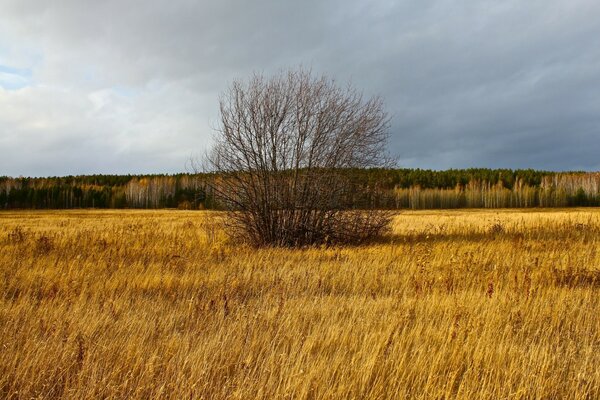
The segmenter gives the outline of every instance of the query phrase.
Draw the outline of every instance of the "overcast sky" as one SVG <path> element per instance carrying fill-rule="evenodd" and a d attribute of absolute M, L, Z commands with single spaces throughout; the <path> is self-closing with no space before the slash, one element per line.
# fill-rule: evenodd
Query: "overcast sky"
<path fill-rule="evenodd" d="M 234 78 L 245 78 L 255 71 L 268 73 L 302 64 L 342 82 L 349 80 L 367 95 L 381 94 L 392 117 L 390 151 L 398 156 L 400 166 L 439 169 L 471 167 L 536 168 L 554 170 L 600 170 L 600 2 L 596 0 L 491 0 L 337 1 L 217 0 L 213 1 L 155 0 L 54 1 L 0 0 L 0 176 L 39 176 L 102 173 L 172 173 L 186 171 L 186 160 L 208 148 L 218 116 L 218 96 Z"/>

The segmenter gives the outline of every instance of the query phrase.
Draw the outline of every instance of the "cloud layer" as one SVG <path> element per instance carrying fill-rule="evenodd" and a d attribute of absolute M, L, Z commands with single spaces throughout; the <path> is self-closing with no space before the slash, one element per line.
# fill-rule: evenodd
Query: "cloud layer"
<path fill-rule="evenodd" d="M 430 168 L 491 167 L 600 170 L 600 3 L 592 0 L 498 1 L 473 0 L 460 2 L 437 0 L 414 2 L 306 1 L 302 2 L 225 0 L 217 2 L 174 1 L 55 1 L 4 0 L 0 5 L 0 175 L 51 175 L 105 173 L 184 172 L 186 160 L 210 147 L 211 129 L 218 117 L 217 97 L 233 78 L 244 78 L 254 71 L 272 72 L 301 63 L 342 82 L 350 80 L 368 95 L 382 94 L 392 117 L 390 152 L 398 155 L 400 166 Z"/>

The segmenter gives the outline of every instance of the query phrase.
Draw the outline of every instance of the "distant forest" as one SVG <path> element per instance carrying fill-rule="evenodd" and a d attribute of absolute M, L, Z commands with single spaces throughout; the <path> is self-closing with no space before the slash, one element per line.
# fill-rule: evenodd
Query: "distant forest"
<path fill-rule="evenodd" d="M 374 198 L 370 199 L 371 206 L 398 209 L 479 208 L 599 206 L 600 206 L 600 172 L 554 172 L 530 170 L 492 169 L 471 169 L 439 171 L 415 169 L 364 169 L 360 170 L 344 170 L 343 174 L 359 185 L 371 185 L 376 188 Z M 0 209 L 62 209 L 85 208 L 139 208 L 218 209 L 219 205 L 214 203 L 210 192 L 206 190 L 208 180 L 223 178 L 207 174 L 176 174 L 172 175 L 100 175 L 34 178 L 24 178 L 0 177 Z"/>

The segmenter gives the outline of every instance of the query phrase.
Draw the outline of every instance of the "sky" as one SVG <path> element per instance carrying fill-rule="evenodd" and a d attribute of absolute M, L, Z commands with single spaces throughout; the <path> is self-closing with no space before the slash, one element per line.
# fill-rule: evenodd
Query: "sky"
<path fill-rule="evenodd" d="M 380 95 L 391 118 L 389 152 L 397 157 L 399 167 L 435 169 L 480 167 L 561 170 L 600 170 L 600 3 L 596 0 L 420 0 L 408 1 L 306 0 L 302 1 L 266 0 L 171 1 L 153 0 L 0 0 L 0 176 L 53 176 L 103 173 L 111 174 L 175 173 L 188 171 L 188 160 L 199 156 L 210 147 L 214 128 L 218 123 L 218 97 L 234 79 L 245 79 L 255 72 L 269 74 L 302 65 L 342 83 L 350 82 L 367 96 Z"/>

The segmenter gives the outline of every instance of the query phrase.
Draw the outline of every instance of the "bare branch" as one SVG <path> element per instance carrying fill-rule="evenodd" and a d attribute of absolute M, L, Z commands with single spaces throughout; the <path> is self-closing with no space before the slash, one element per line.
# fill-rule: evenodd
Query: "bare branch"
<path fill-rule="evenodd" d="M 332 243 L 360 242 L 381 234 L 389 224 L 390 212 L 374 210 L 372 198 L 378 188 L 353 181 L 351 170 L 357 168 L 390 167 L 386 151 L 389 123 L 381 98 L 363 99 L 363 95 L 350 86 L 342 89 L 325 77 L 314 77 L 310 71 L 299 69 L 283 72 L 269 79 L 257 73 L 246 82 L 234 81 L 220 99 L 221 122 L 215 132 L 213 149 L 205 158 L 205 167 L 215 174 L 210 184 L 213 196 L 230 214 L 231 230 L 256 245 L 277 245 L 290 246 Z"/>

